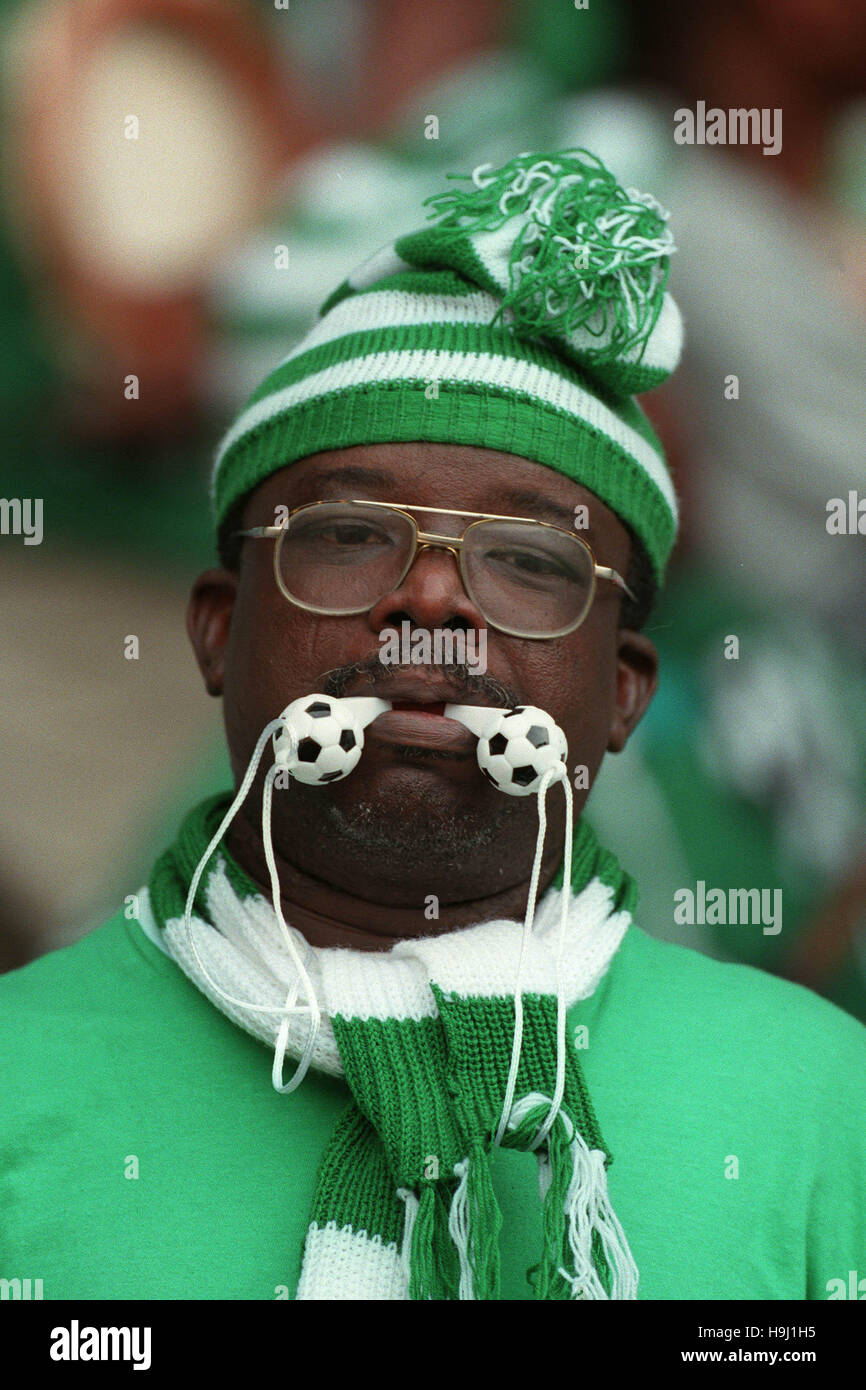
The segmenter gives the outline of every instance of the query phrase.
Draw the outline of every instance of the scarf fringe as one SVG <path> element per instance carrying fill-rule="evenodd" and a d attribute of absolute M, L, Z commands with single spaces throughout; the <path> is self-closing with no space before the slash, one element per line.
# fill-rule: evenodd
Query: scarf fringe
<path fill-rule="evenodd" d="M 638 1272 L 623 1230 L 610 1204 L 606 1171 L 608 1160 L 604 1150 L 590 1149 L 568 1112 L 561 1110 L 543 1148 L 539 1152 L 539 1189 L 543 1204 L 544 1247 L 541 1262 L 530 1272 L 538 1300 L 637 1300 Z M 549 1112 L 550 1098 L 534 1093 L 523 1098 L 513 1108 L 509 1128 L 528 1138 Z"/>
<path fill-rule="evenodd" d="M 462 1300 L 496 1300 L 500 1298 L 501 1278 L 499 1235 L 502 1224 L 502 1215 L 494 1192 L 488 1156 L 479 1143 L 469 1156 L 455 1165 L 454 1172 L 459 1181 L 452 1198 L 448 1221 L 448 1230 L 458 1254 L 460 1273 L 458 1297 Z"/>
<path fill-rule="evenodd" d="M 541 1261 L 528 1272 L 537 1300 L 636 1300 L 639 1274 L 622 1227 L 610 1203 L 606 1176 L 607 1156 L 602 1149 L 591 1149 L 566 1111 L 561 1111 L 538 1157 L 540 1198 L 543 1204 L 544 1242 Z M 401 1187 L 396 1193 L 406 1206 L 401 1254 L 409 1299 L 457 1298 L 462 1301 L 498 1301 L 501 1295 L 499 1240 L 502 1218 L 493 1187 L 488 1154 L 477 1144 L 471 1154 L 453 1166 L 457 1181 L 446 1216 L 451 1251 L 442 1246 L 441 1184 L 430 1184 L 418 1194 Z M 529 1141 L 549 1111 L 550 1099 L 533 1092 L 513 1106 L 508 1136 Z M 456 1287 L 452 1271 L 454 1253 L 457 1259 Z"/>
<path fill-rule="evenodd" d="M 440 1233 L 447 1229 L 448 1214 L 438 1184 L 432 1183 L 422 1188 L 420 1195 L 398 1188 L 398 1195 L 406 1204 L 403 1244 L 401 1254 L 407 1281 L 407 1297 L 415 1301 L 438 1300 L 453 1300 L 462 1296 L 454 1270 L 453 1250 L 444 1247 Z"/>

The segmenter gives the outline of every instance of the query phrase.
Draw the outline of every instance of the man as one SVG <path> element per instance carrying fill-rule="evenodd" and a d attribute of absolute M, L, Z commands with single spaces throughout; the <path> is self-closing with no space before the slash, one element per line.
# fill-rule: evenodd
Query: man
<path fill-rule="evenodd" d="M 6 978 L 0 987 L 7 1032 L 0 1249 L 4 1270 L 43 1279 L 46 1298 L 826 1298 L 866 1252 L 866 1031 L 806 990 L 651 939 L 633 921 L 636 887 L 579 815 L 606 752 L 620 751 L 656 689 L 656 652 L 641 630 L 674 539 L 677 505 L 659 444 L 631 396 L 667 376 L 681 352 L 681 320 L 665 287 L 672 238 L 654 200 L 622 188 L 585 152 L 521 156 L 434 200 L 433 224 L 383 250 L 333 293 L 313 331 L 264 382 L 221 444 L 213 484 L 223 566 L 195 582 L 188 630 L 209 692 L 222 697 L 235 782 L 250 778 L 268 726 L 296 698 L 380 696 L 393 706 L 366 726 L 363 753 L 348 776 L 319 785 L 273 780 L 266 761 L 226 833 L 227 795 L 193 810 L 132 907 L 83 941 Z M 560 788 L 551 789 L 544 851 L 537 865 L 538 799 L 508 796 L 481 774 L 474 737 L 443 710 L 451 703 L 500 709 L 535 706 L 563 730 L 578 822 L 569 847 Z M 487 669 L 384 661 L 384 633 L 486 633 Z"/>

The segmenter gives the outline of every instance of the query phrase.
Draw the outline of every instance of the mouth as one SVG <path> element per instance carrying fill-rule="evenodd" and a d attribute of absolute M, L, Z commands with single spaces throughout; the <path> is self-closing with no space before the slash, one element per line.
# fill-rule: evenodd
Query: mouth
<path fill-rule="evenodd" d="M 484 705 L 494 701 L 468 696 L 450 682 L 413 675 L 404 675 L 389 681 L 380 682 L 364 691 L 391 702 L 392 709 L 378 716 L 367 728 L 367 738 L 408 749 L 457 758 L 469 757 L 475 753 L 476 737 L 464 725 L 443 715 L 446 705 L 452 703 Z"/>
<path fill-rule="evenodd" d="M 404 700 L 394 700 L 392 704 L 392 710 L 399 712 L 407 712 L 428 715 L 443 716 L 447 701 L 432 701 L 427 703 Z"/>
<path fill-rule="evenodd" d="M 392 709 L 378 716 L 367 729 L 367 737 L 385 743 L 420 750 L 447 752 L 454 756 L 470 756 L 476 743 L 474 735 L 460 723 L 444 716 L 445 701 L 422 702 L 401 700 L 394 701 Z"/>

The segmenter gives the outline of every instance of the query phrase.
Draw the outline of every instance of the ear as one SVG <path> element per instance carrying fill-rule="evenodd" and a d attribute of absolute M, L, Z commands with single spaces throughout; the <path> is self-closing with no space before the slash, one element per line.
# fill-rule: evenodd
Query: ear
<path fill-rule="evenodd" d="M 658 682 L 658 654 L 652 642 L 642 634 L 628 629 L 620 629 L 617 635 L 616 681 L 615 701 L 607 748 L 608 752 L 621 752 L 631 733 L 642 717 L 654 695 Z"/>
<path fill-rule="evenodd" d="M 224 569 L 214 569 L 202 573 L 194 583 L 187 610 L 187 630 L 208 694 L 219 697 L 223 691 L 225 654 L 239 581 L 238 575 Z"/>

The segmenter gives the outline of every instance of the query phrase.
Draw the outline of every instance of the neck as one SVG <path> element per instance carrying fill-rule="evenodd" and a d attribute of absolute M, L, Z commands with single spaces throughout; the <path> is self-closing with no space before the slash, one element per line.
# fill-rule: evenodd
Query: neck
<path fill-rule="evenodd" d="M 321 947 L 345 947 L 369 951 L 387 951 L 400 940 L 447 933 L 493 919 L 523 920 L 530 890 L 528 880 L 500 891 L 453 904 L 430 901 L 420 889 L 417 906 L 409 907 L 370 902 L 315 878 L 280 855 L 275 849 L 275 861 L 279 878 L 281 903 L 286 921 L 301 932 L 311 945 Z M 227 833 L 226 846 L 236 863 L 246 872 L 267 899 L 271 897 L 270 879 L 259 833 L 240 815 Z M 537 899 L 548 889 L 562 859 L 562 845 L 548 833 L 539 881 Z"/>

